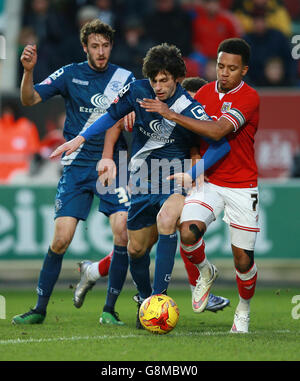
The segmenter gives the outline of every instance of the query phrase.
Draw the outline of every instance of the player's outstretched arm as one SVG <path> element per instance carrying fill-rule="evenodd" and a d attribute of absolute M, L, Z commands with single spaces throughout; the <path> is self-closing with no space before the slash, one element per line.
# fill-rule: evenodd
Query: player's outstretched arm
<path fill-rule="evenodd" d="M 21 101 L 24 106 L 31 106 L 41 102 L 42 99 L 39 94 L 34 88 L 33 81 L 33 71 L 37 61 L 37 52 L 36 45 L 27 45 L 24 49 L 20 58 L 21 63 L 22 63 L 24 70 L 20 88 L 20 95 Z"/>
<path fill-rule="evenodd" d="M 66 152 L 66 155 L 69 155 L 77 149 L 82 144 L 87 140 L 104 132 L 118 122 L 112 118 L 109 113 L 105 113 L 102 117 L 99 118 L 86 129 L 73 139 L 67 142 L 56 148 L 50 156 L 51 159 L 58 156 L 65 152 Z"/>
<path fill-rule="evenodd" d="M 217 141 L 221 139 L 229 133 L 234 130 L 234 125 L 230 121 L 225 118 L 221 118 L 216 121 L 205 121 L 192 118 L 177 113 L 169 109 L 167 104 L 157 99 L 148 99 L 144 98 L 140 103 L 140 106 L 149 112 L 154 112 L 158 113 L 168 120 L 171 120 L 180 125 L 193 132 L 197 134 Z"/>
<path fill-rule="evenodd" d="M 63 153 L 66 152 L 66 155 L 69 155 L 78 149 L 82 143 L 83 144 L 85 142 L 85 138 L 83 136 L 79 135 L 73 139 L 63 144 L 58 147 L 51 153 L 50 158 L 54 158 L 59 156 Z"/>

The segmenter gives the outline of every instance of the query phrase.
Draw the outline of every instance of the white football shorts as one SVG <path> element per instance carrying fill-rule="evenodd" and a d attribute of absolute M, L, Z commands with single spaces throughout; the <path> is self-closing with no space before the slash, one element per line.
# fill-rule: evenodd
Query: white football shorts
<path fill-rule="evenodd" d="M 258 188 L 232 188 L 217 186 L 217 185 L 205 182 L 200 188 L 194 190 L 186 197 L 184 207 L 181 216 L 180 223 L 191 220 L 198 220 L 205 223 L 206 227 L 218 217 L 223 210 L 224 214 L 223 219 L 229 226 L 231 237 L 231 244 L 237 247 L 247 250 L 254 250 L 255 243 L 257 234 L 260 230 L 258 226 L 259 207 L 258 192 Z"/>

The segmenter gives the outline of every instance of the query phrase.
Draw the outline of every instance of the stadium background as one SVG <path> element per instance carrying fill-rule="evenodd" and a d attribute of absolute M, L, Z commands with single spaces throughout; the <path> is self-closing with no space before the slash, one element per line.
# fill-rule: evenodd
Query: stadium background
<path fill-rule="evenodd" d="M 24 108 L 19 101 L 20 71 L 19 58 L 23 43 L 33 38 L 31 33 L 34 28 L 34 18 L 28 16 L 33 1 L 0 0 L 0 32 L 1 36 L 0 85 L 1 114 L 7 105 L 14 110 L 15 118 L 25 118 L 36 126 L 39 137 L 39 147 L 24 157 L 23 170 L 7 178 L 2 178 L 0 188 L 0 289 L 29 286 L 34 288 L 44 255 L 51 241 L 53 229 L 53 204 L 56 186 L 61 169 L 58 162 L 48 162 L 47 155 L 60 138 L 64 109 L 63 100 L 58 97 L 32 108 Z M 261 117 L 255 145 L 260 181 L 261 232 L 258 236 L 256 251 L 256 261 L 259 267 L 259 285 L 300 285 L 300 238 L 299 234 L 300 220 L 300 172 L 299 155 L 300 131 L 299 116 L 300 96 L 299 57 L 292 57 L 292 50 L 298 47 L 292 44 L 292 37 L 300 35 L 300 2 L 296 0 L 279 1 L 289 14 L 291 31 L 287 37 L 290 44 L 291 64 L 294 71 L 290 81 L 284 84 L 261 86 L 254 84 L 261 97 Z M 49 66 L 50 57 L 41 50 L 39 58 L 45 57 L 45 67 L 40 67 L 37 75 L 49 74 L 62 65 L 72 62 L 82 53 L 73 49 L 74 57 L 61 57 L 62 41 L 77 40 L 76 26 L 80 16 L 91 16 L 97 7 L 106 3 L 110 6 L 101 14 L 114 20 L 116 29 L 123 31 L 130 27 L 135 29 L 156 7 L 156 1 L 85 1 L 65 0 L 61 1 L 46 1 L 50 6 L 46 13 L 51 14 L 53 25 L 59 20 L 68 20 L 69 28 L 54 37 L 39 41 L 37 46 L 42 47 L 43 40 L 51 59 L 51 70 Z M 107 254 L 112 249 L 112 237 L 106 218 L 97 212 L 97 202 L 95 202 L 88 220 L 80 223 L 72 243 L 65 258 L 58 286 L 77 281 L 76 262 L 86 258 L 97 260 Z M 207 254 L 222 271 L 219 281 L 235 287 L 234 270 L 226 225 L 220 219 L 210 226 L 206 236 Z M 200 75 L 205 77 L 204 62 L 210 61 L 211 57 L 203 61 L 193 55 L 194 51 L 185 53 L 189 76 Z M 178 253 L 172 283 L 187 283 L 183 264 Z M 220 1 L 221 6 L 233 17 L 233 1 Z M 182 1 L 177 4 L 182 15 L 193 1 Z M 123 42 L 121 33 L 117 33 L 115 51 Z M 3 146 L 0 152 L 2 170 L 6 166 Z M 121 56 L 113 56 L 113 62 L 117 63 Z M 150 37 L 142 48 L 149 46 Z M 132 279 L 128 274 L 128 285 Z M 124 17 L 120 17 L 125 8 Z M 144 38 L 149 37 L 145 31 Z"/>

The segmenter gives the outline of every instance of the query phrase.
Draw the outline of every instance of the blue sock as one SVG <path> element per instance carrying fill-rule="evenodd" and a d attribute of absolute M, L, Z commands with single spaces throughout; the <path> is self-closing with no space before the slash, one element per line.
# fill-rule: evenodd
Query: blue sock
<path fill-rule="evenodd" d="M 177 247 L 177 234 L 176 232 L 170 235 L 164 235 L 160 234 L 158 240 L 156 252 L 155 267 L 153 290 L 152 294 L 158 294 L 162 293 L 167 290 L 170 280 L 172 272 L 174 265 L 175 256 Z"/>
<path fill-rule="evenodd" d="M 64 254 L 57 254 L 49 248 L 44 260 L 42 268 L 40 274 L 38 282 L 37 290 L 38 298 L 35 308 L 39 313 L 45 314 L 48 303 L 53 290 L 61 270 L 62 262 Z"/>
<path fill-rule="evenodd" d="M 123 287 L 126 278 L 128 267 L 128 255 L 126 246 L 119 246 L 115 245 L 114 247 L 112 260 L 110 265 L 109 272 L 108 285 L 106 301 L 103 311 L 110 312 L 114 311 L 114 307 L 118 297 Z"/>
<path fill-rule="evenodd" d="M 150 264 L 150 251 L 149 248 L 142 257 L 138 258 L 129 258 L 130 268 L 132 278 L 139 292 L 139 296 L 143 299 L 145 299 L 151 295 L 152 291 L 149 268 Z"/>

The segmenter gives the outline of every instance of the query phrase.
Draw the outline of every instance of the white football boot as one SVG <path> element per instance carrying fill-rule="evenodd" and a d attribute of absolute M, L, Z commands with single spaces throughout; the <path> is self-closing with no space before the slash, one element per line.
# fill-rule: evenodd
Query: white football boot
<path fill-rule="evenodd" d="M 96 283 L 95 281 L 91 281 L 88 276 L 88 270 L 89 266 L 94 262 L 92 262 L 88 260 L 85 260 L 78 263 L 79 267 L 80 275 L 80 282 L 77 284 L 74 292 L 73 303 L 76 308 L 80 308 L 82 305 L 84 301 L 86 295 L 89 290 L 91 290 Z"/>
<path fill-rule="evenodd" d="M 197 283 L 193 292 L 192 301 L 192 307 L 194 312 L 199 313 L 203 311 L 206 307 L 208 302 L 210 291 L 211 288 L 218 275 L 218 271 L 216 267 L 212 264 L 211 265 L 211 276 L 208 280 L 200 276 L 197 280 Z"/>
<path fill-rule="evenodd" d="M 236 311 L 234 315 L 234 319 L 232 327 L 230 331 L 230 333 L 248 333 L 250 318 L 250 313 L 245 311 Z"/>

